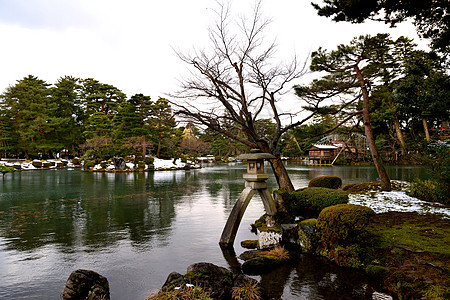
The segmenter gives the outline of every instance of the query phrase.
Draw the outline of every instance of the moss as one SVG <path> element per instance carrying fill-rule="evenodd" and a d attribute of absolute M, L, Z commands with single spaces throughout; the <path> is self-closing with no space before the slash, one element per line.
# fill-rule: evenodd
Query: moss
<path fill-rule="evenodd" d="M 275 224 L 275 225 L 270 227 L 268 226 L 267 225 L 267 218 L 272 218 L 266 214 L 264 214 L 257 220 L 256 220 L 252 226 L 261 231 L 272 232 L 282 232 L 282 229 L 280 225 Z"/>
<path fill-rule="evenodd" d="M 297 190 L 289 194 L 287 207 L 290 214 L 295 216 L 312 217 L 317 217 L 322 210 L 327 207 L 338 204 L 343 204 L 348 202 L 348 193 L 343 191 L 325 188 L 317 187 L 311 187 Z"/>
<path fill-rule="evenodd" d="M 321 177 L 316 177 L 310 180 L 308 187 L 321 187 L 333 189 L 338 189 L 342 187 L 342 179 L 336 176 L 319 176 Z"/>
<path fill-rule="evenodd" d="M 424 295 L 426 299 L 435 300 L 441 300 L 450 299 L 450 287 L 438 286 L 434 285 L 430 285 L 426 290 L 424 294 Z"/>
<path fill-rule="evenodd" d="M 201 288 L 195 286 L 191 287 L 184 286 L 178 289 L 172 289 L 168 291 L 162 291 L 155 295 L 146 298 L 146 300 L 158 300 L 179 299 L 198 299 L 207 300 L 214 299 L 210 297 L 210 292 L 206 291 Z"/>
<path fill-rule="evenodd" d="M 317 224 L 317 219 L 313 218 L 309 219 L 307 219 L 300 222 L 300 225 L 312 226 L 316 226 Z"/>
<path fill-rule="evenodd" d="M 84 169 L 88 170 L 95 166 L 96 165 L 96 161 L 94 160 L 90 161 L 85 161 L 83 167 L 84 165 Z"/>
<path fill-rule="evenodd" d="M 370 223 L 367 227 L 367 231 L 372 234 L 380 237 L 380 242 L 387 246 L 399 246 L 418 251 L 422 251 L 450 256 L 450 224 L 450 220 L 431 215 L 419 215 L 415 213 L 402 213 L 390 212 L 376 215 L 372 218 Z M 397 248 L 392 251 L 403 252 L 401 248 Z"/>
<path fill-rule="evenodd" d="M 362 183 L 350 183 L 343 186 L 342 190 L 346 191 L 349 193 L 360 193 L 369 191 L 374 190 L 381 190 L 381 183 L 379 182 L 366 182 Z"/>
<path fill-rule="evenodd" d="M 267 251 L 261 250 L 253 250 L 242 253 L 239 257 L 245 261 L 242 265 L 242 269 L 245 274 L 256 275 L 265 273 L 269 271 L 273 270 L 273 268 L 280 265 L 289 260 L 289 256 L 287 251 L 280 247 Z"/>
<path fill-rule="evenodd" d="M 258 240 L 243 240 L 245 241 L 241 241 L 241 245 L 243 248 L 250 249 L 256 249 L 258 245 Z"/>
<path fill-rule="evenodd" d="M 376 278 L 384 278 L 388 273 L 388 269 L 382 266 L 370 264 L 367 267 L 366 265 L 365 272 L 370 276 Z"/>
<path fill-rule="evenodd" d="M 374 211 L 371 208 L 363 206 L 350 204 L 341 204 L 337 205 L 331 206 L 322 210 L 317 220 L 317 229 L 319 233 L 321 245 L 332 246 L 337 243 L 346 243 L 353 242 L 364 229 L 369 222 L 371 216 L 375 215 Z"/>

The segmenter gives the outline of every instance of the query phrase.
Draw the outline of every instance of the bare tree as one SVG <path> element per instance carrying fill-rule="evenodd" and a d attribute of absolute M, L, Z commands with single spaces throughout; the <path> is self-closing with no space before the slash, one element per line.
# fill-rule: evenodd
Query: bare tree
<path fill-rule="evenodd" d="M 261 2 L 257 0 L 250 19 L 242 16 L 232 19 L 230 4 L 220 4 L 217 13 L 217 21 L 209 31 L 211 46 L 208 50 L 194 50 L 188 54 L 177 51 L 179 58 L 191 67 L 191 76 L 181 79 L 181 90 L 171 96 L 177 100 L 172 101 L 176 114 L 187 119 L 196 124 L 208 127 L 248 146 L 277 156 L 270 161 L 279 186 L 289 191 L 294 191 L 292 183 L 276 149 L 282 135 L 288 130 L 309 120 L 315 113 L 310 111 L 305 115 L 300 115 L 302 108 L 285 100 L 289 99 L 286 94 L 291 87 L 287 85 L 304 74 L 306 70 L 305 65 L 300 65 L 295 56 L 286 64 L 281 63 L 275 58 L 276 46 L 275 42 L 268 43 L 264 33 L 271 20 L 262 19 Z M 276 125 L 276 130 L 270 135 L 263 135 L 256 127 L 256 120 L 270 118 Z"/>

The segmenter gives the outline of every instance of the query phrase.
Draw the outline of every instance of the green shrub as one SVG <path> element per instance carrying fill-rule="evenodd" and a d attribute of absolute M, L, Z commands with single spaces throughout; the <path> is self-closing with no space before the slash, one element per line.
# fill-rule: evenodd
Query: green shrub
<path fill-rule="evenodd" d="M 94 160 L 90 161 L 85 161 L 83 167 L 84 165 L 84 169 L 86 170 L 89 170 L 90 169 L 96 165 L 96 161 Z"/>
<path fill-rule="evenodd" d="M 336 176 L 319 176 L 321 177 L 316 177 L 310 180 L 308 187 L 321 187 L 333 189 L 338 189 L 342 187 L 342 179 Z"/>
<path fill-rule="evenodd" d="M 415 197 L 421 200 L 432 202 L 440 202 L 446 204 L 450 204 L 450 195 L 448 187 L 438 182 L 433 181 L 429 180 L 424 180 L 416 179 L 411 184 L 407 192 L 409 196 Z"/>
<path fill-rule="evenodd" d="M 371 216 L 375 215 L 375 213 L 371 208 L 363 206 L 350 204 L 341 204 L 337 205 L 331 206 L 322 210 L 317 220 L 317 228 L 320 238 L 320 242 L 324 247 L 334 246 L 338 244 L 345 244 L 354 241 L 363 230 L 369 222 Z"/>
<path fill-rule="evenodd" d="M 372 190 L 380 190 L 381 186 L 380 182 L 364 182 L 362 183 L 350 183 L 343 186 L 342 190 L 343 190 L 349 193 L 360 193 Z"/>
<path fill-rule="evenodd" d="M 356 244 L 344 246 L 339 245 L 333 248 L 329 248 L 322 249 L 319 253 L 323 256 L 327 257 L 329 260 L 333 261 L 338 265 L 344 267 L 360 268 L 363 264 L 360 258 L 364 256 L 363 255 L 364 250 Z"/>
<path fill-rule="evenodd" d="M 2 165 L 0 165 L 0 171 L 3 175 L 7 173 L 14 172 L 15 172 L 15 168 L 14 167 L 10 167 Z"/>
<path fill-rule="evenodd" d="M 331 189 L 319 187 L 311 187 L 298 190 L 293 192 L 288 195 L 288 202 L 286 206 L 290 214 L 294 216 L 313 217 L 317 217 L 322 209 L 326 208 L 326 207 L 338 204 L 343 204 L 348 202 L 348 193 L 340 190 Z"/>
<path fill-rule="evenodd" d="M 152 165 L 154 161 L 154 158 L 152 157 L 145 157 L 145 160 L 144 160 L 147 165 Z"/>

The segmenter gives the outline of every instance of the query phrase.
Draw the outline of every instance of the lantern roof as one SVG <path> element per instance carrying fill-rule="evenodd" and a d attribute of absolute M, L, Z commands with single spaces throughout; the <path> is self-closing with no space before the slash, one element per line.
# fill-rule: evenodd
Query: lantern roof
<path fill-rule="evenodd" d="M 253 149 L 248 153 L 242 154 L 237 157 L 237 159 L 242 160 L 251 160 L 268 159 L 272 159 L 276 158 L 275 156 L 269 153 L 257 152 L 261 150 L 257 149 Z"/>

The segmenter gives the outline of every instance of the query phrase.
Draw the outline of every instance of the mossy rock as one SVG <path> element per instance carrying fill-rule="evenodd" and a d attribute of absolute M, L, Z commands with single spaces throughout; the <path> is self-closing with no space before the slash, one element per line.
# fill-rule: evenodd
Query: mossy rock
<path fill-rule="evenodd" d="M 79 158 L 76 157 L 72 159 L 72 164 L 75 165 L 80 165 L 80 163 L 81 163 Z"/>
<path fill-rule="evenodd" d="M 279 256 L 272 250 L 267 251 L 263 250 L 252 250 L 242 253 L 239 257 L 245 261 L 242 265 L 242 270 L 244 274 L 253 275 L 257 275 L 266 273 L 272 271 L 274 267 L 276 267 L 288 261 L 289 257 L 288 255 L 284 256 Z"/>
<path fill-rule="evenodd" d="M 45 162 L 42 162 L 42 166 L 46 168 L 48 168 L 53 166 L 56 164 L 53 162 L 47 161 L 43 161 Z"/>
<path fill-rule="evenodd" d="M 363 263 L 366 251 L 366 249 L 357 244 L 351 244 L 349 245 L 336 245 L 333 247 L 323 247 L 319 249 L 318 254 L 325 256 L 328 260 L 332 261 L 338 265 L 342 267 L 361 268 L 364 263 Z"/>
<path fill-rule="evenodd" d="M 375 213 L 371 208 L 363 206 L 350 204 L 341 204 L 337 205 L 331 206 L 322 210 L 317 220 L 317 228 L 320 238 L 320 243 L 326 247 L 335 245 L 338 243 L 346 243 L 354 241 L 369 223 L 370 219 Z"/>
<path fill-rule="evenodd" d="M 259 231 L 273 232 L 282 232 L 282 229 L 278 223 L 275 223 L 272 217 L 266 214 L 264 214 L 257 220 L 252 225 L 252 226 L 255 232 L 257 228 Z M 268 226 L 267 223 L 268 219 L 269 220 L 272 222 L 274 222 L 273 226 Z"/>
<path fill-rule="evenodd" d="M 314 253 L 317 246 L 318 239 L 317 232 L 317 219 L 309 219 L 301 221 L 298 225 L 298 240 L 299 244 L 302 248 L 302 251 L 308 253 Z"/>
<path fill-rule="evenodd" d="M 86 170 L 89 170 L 90 169 L 96 165 L 96 161 L 94 160 L 90 161 L 85 161 L 83 167 L 84 165 L 84 169 Z"/>
<path fill-rule="evenodd" d="M 342 180 L 340 177 L 334 176 L 319 176 L 321 177 L 316 177 L 310 180 L 308 187 L 321 187 L 333 189 L 338 189 L 342 187 Z"/>
<path fill-rule="evenodd" d="M 41 168 L 43 165 L 44 164 L 40 161 L 32 161 L 32 165 L 36 168 Z"/>
<path fill-rule="evenodd" d="M 146 165 L 144 161 L 138 161 L 137 165 L 137 169 L 142 170 L 144 170 Z"/>
<path fill-rule="evenodd" d="M 297 190 L 289 194 L 287 198 L 288 200 L 285 206 L 290 214 L 294 216 L 311 217 L 315 219 L 324 208 L 335 205 L 348 203 L 348 193 L 340 190 L 338 190 L 320 187 L 310 187 Z"/>
<path fill-rule="evenodd" d="M 245 241 L 241 241 L 241 243 L 240 243 L 243 248 L 250 249 L 257 249 L 258 247 L 258 240 L 243 240 Z"/>
<path fill-rule="evenodd" d="M 102 161 L 101 160 L 100 165 L 102 169 L 106 169 L 108 165 L 108 162 L 106 161 Z"/>

